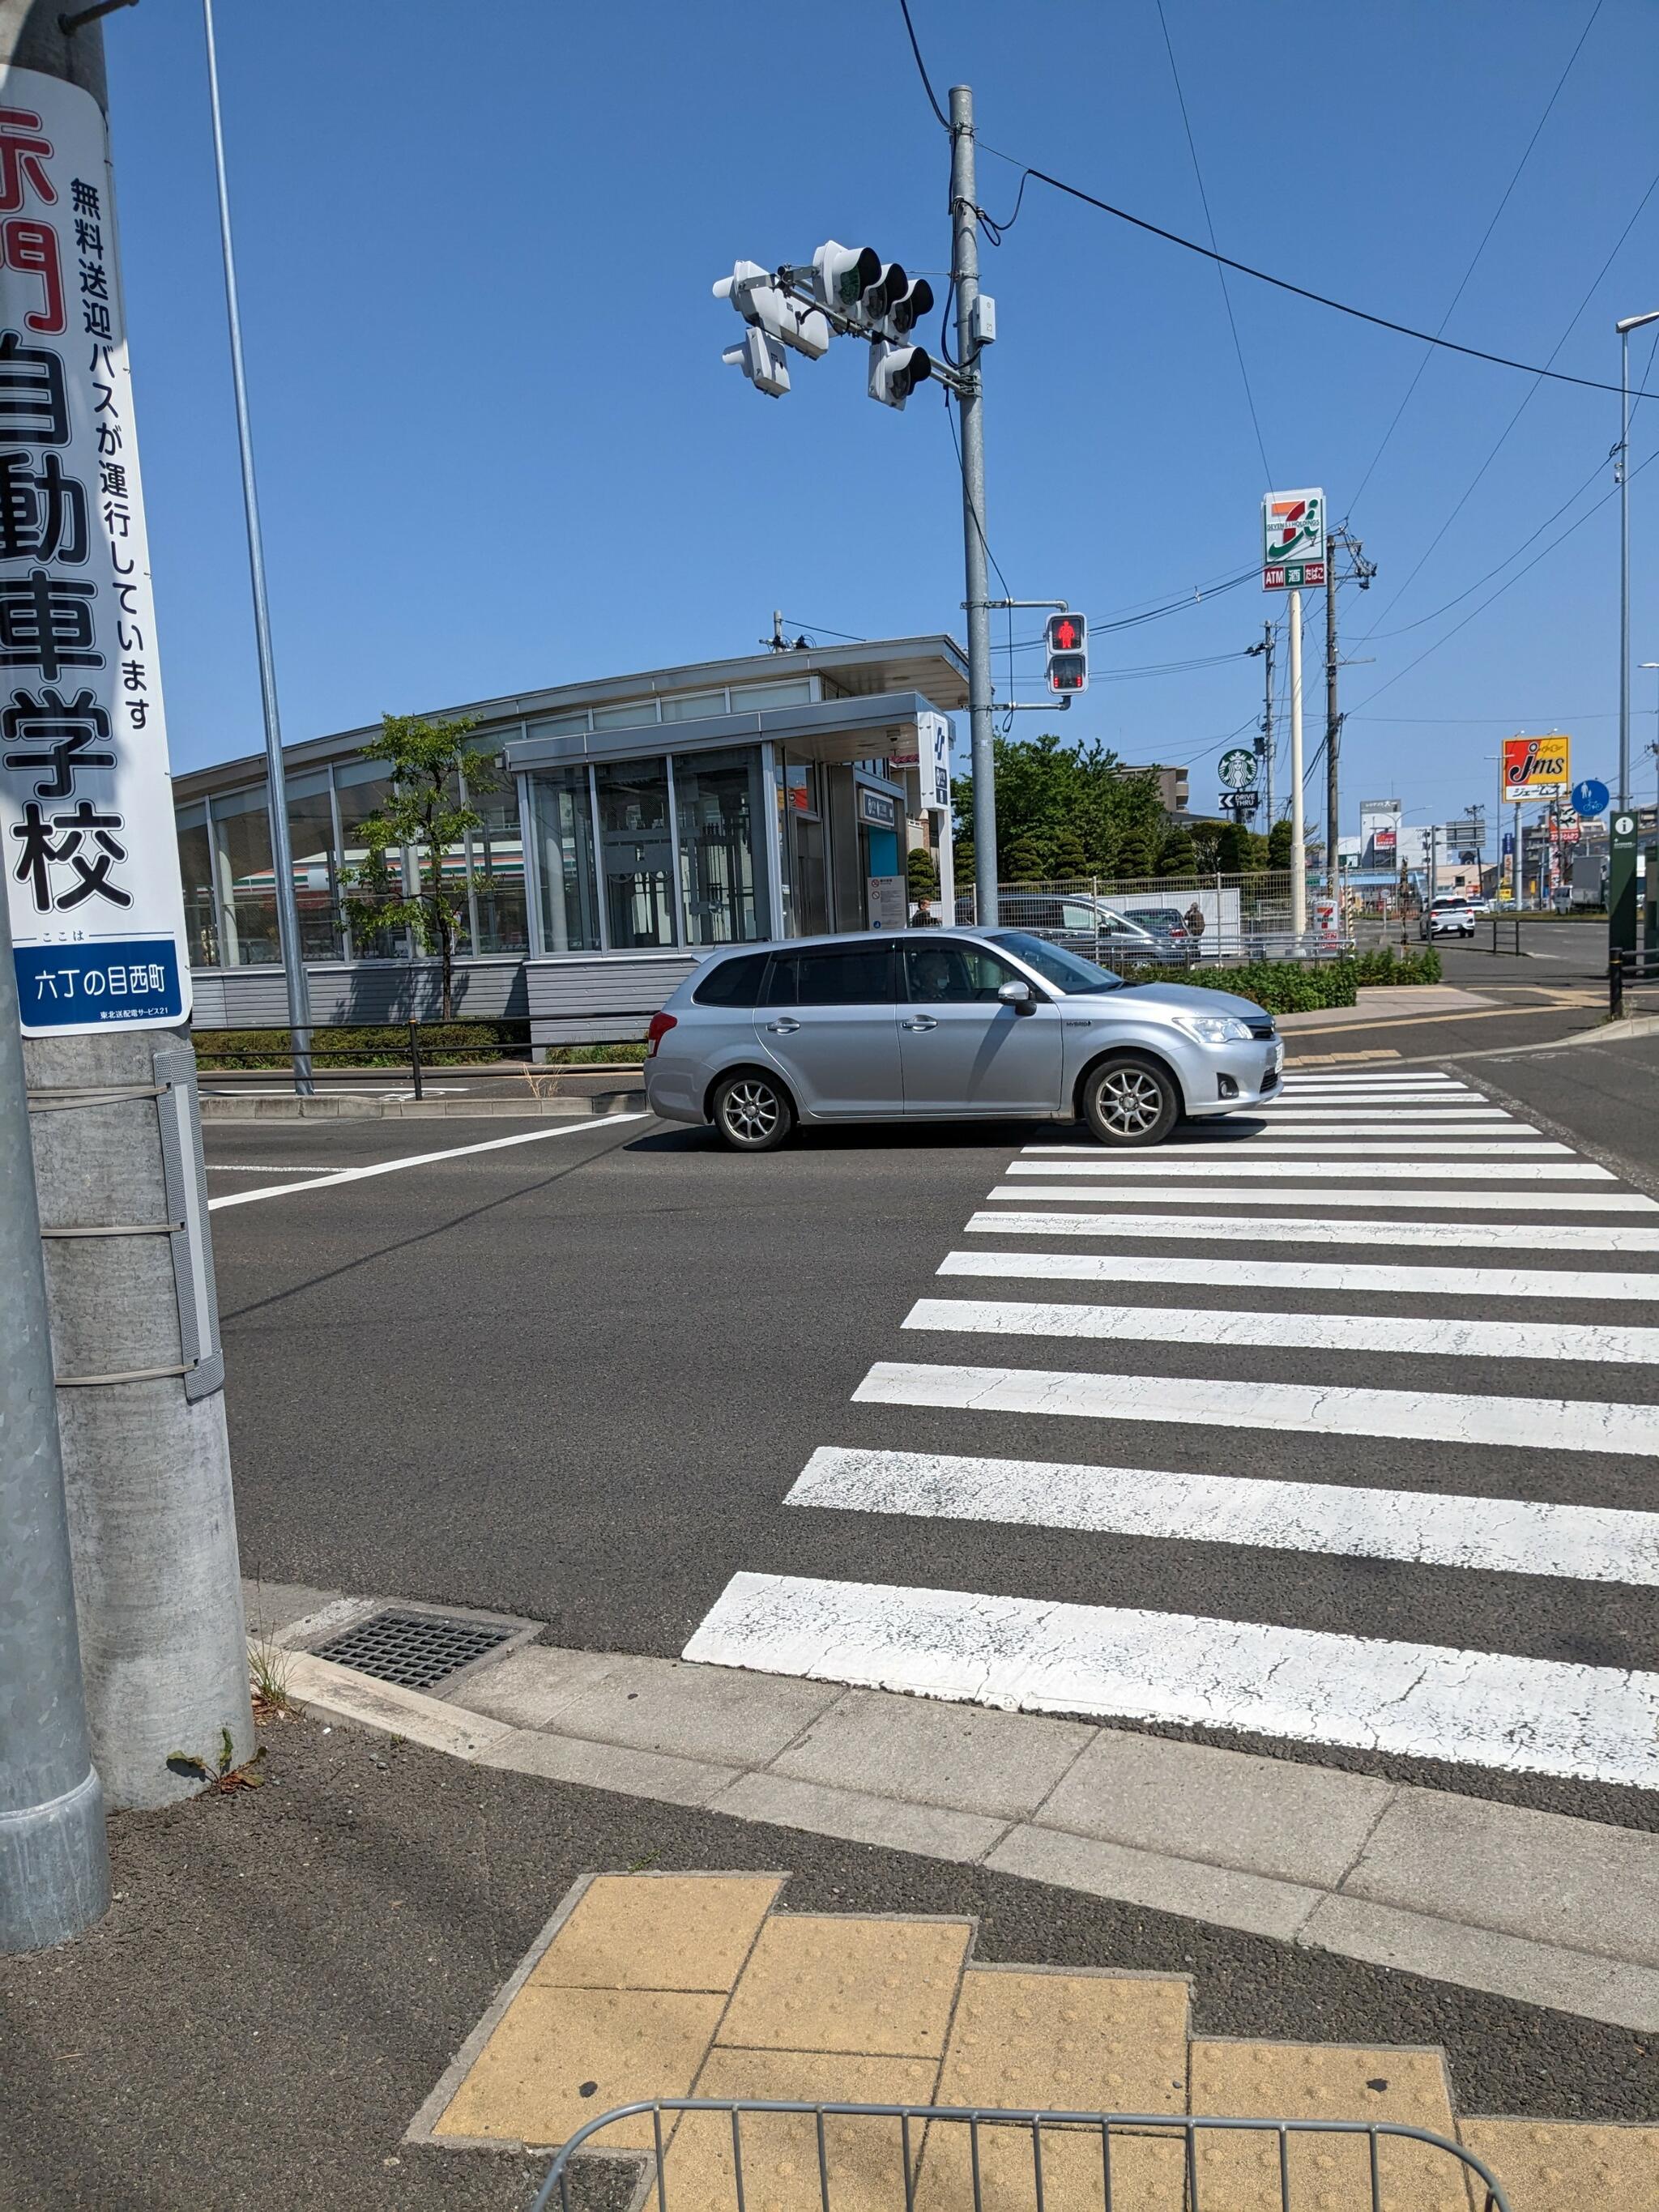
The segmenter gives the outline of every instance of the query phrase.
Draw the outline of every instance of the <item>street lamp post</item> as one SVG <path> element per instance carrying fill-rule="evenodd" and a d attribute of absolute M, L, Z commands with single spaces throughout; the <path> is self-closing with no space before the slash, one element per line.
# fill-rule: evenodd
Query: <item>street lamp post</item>
<path fill-rule="evenodd" d="M 1629 335 L 1632 331 L 1659 320 L 1659 309 L 1620 320 L 1615 326 L 1621 341 L 1621 426 L 1618 453 L 1618 480 L 1620 495 L 1620 642 L 1619 778 L 1617 802 L 1621 810 L 1629 807 L 1630 747 L 1630 582 L 1629 482 L 1628 446 L 1630 408 L 1629 374 Z"/>

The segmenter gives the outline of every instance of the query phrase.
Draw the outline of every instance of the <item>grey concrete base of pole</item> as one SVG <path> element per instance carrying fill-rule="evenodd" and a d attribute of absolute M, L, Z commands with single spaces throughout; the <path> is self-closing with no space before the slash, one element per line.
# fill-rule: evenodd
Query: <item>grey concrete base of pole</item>
<path fill-rule="evenodd" d="M 224 1401 L 214 1372 L 185 1375 L 200 1346 L 186 1340 L 192 1304 L 181 1288 L 173 1225 L 179 1218 L 180 1188 L 200 1190 L 200 1134 L 189 1075 L 194 1064 L 183 1034 L 160 1030 L 27 1040 L 24 1050 L 35 1109 L 30 1116 L 45 1246 L 57 1393 L 89 1728 L 94 1758 L 112 1808 L 154 1808 L 197 1792 L 201 1779 L 167 1765 L 177 1753 L 218 1767 L 228 1734 L 233 1765 L 251 1756 L 254 1744 Z M 199 1243 L 207 1273 L 197 1297 L 216 1361 L 217 1334 L 204 1208 L 198 1199 Z M 164 1120 L 173 1129 L 172 1182 L 164 1157 Z M 63 1237 L 62 1229 L 107 1232 Z"/>
<path fill-rule="evenodd" d="M 101 1786 L 93 1765 L 84 1702 L 40 1237 L 33 1182 L 15 987 L 3 886 L 0 884 L 0 1952 L 28 1952 L 66 1942 L 95 1923 L 108 1907 L 110 1886 Z"/>

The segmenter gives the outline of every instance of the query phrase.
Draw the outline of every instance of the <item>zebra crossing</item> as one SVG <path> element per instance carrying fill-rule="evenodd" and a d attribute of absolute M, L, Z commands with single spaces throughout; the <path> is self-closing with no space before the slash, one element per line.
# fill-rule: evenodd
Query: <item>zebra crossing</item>
<path fill-rule="evenodd" d="M 1059 1138 L 1026 1145 L 999 1176 L 852 1395 L 846 1435 L 815 1442 L 786 1499 L 822 1572 L 737 1572 L 684 1647 L 687 1659 L 1034 1711 L 1186 1724 L 1524 1772 L 1659 1789 L 1659 1328 L 1648 1319 L 1659 1292 L 1658 1202 L 1445 1073 L 1291 1073 L 1275 1104 L 1251 1119 L 1190 1127 L 1158 1151 L 1123 1156 Z"/>

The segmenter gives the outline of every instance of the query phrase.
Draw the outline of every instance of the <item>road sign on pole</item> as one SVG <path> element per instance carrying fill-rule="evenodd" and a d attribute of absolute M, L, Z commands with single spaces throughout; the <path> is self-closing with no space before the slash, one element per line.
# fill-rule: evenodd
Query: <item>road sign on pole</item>
<path fill-rule="evenodd" d="M 1315 489 L 1265 495 L 1262 503 L 1263 590 L 1299 589 L 1323 586 L 1326 581 L 1325 539 L 1325 500 L 1322 489 Z"/>
<path fill-rule="evenodd" d="M 1573 786 L 1571 796 L 1574 812 L 1582 818 L 1595 819 L 1607 810 L 1610 800 L 1610 793 L 1607 785 L 1596 779 L 1590 778 L 1583 780 Z"/>

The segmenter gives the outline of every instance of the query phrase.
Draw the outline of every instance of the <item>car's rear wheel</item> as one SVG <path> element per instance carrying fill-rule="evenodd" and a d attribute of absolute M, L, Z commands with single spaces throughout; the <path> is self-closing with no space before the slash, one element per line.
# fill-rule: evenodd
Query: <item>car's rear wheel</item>
<path fill-rule="evenodd" d="M 1082 1104 L 1085 1117 L 1098 1142 L 1115 1147 L 1140 1147 L 1158 1145 L 1169 1135 L 1182 1111 L 1178 1088 L 1171 1073 L 1152 1060 L 1127 1053 L 1109 1055 L 1089 1072 L 1083 1086 Z"/>
<path fill-rule="evenodd" d="M 780 1083 L 760 1070 L 744 1069 L 724 1077 L 716 1086 L 712 1103 L 713 1120 L 717 1132 L 726 1145 L 744 1152 L 765 1152 L 783 1144 L 795 1121 L 793 1104 Z"/>

